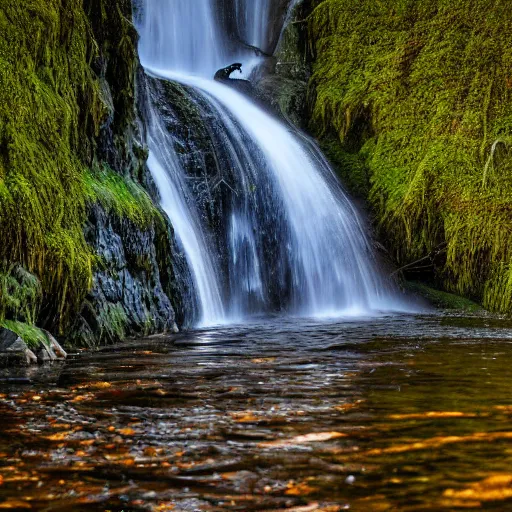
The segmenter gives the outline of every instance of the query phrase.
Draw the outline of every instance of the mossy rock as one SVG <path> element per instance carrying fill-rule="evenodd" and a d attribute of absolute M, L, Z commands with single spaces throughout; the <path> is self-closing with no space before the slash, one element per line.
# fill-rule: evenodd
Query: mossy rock
<path fill-rule="evenodd" d="M 440 309 L 451 310 L 456 310 L 470 312 L 482 312 L 484 311 L 480 305 L 466 298 L 430 287 L 423 283 L 407 281 L 403 285 L 406 290 L 415 294 L 425 299 L 433 306 Z"/>
<path fill-rule="evenodd" d="M 327 146 L 338 145 L 337 156 L 342 174 L 353 189 L 365 196 L 373 208 L 379 233 L 397 264 L 402 267 L 433 253 L 438 254 L 431 277 L 449 291 L 475 299 L 491 311 L 512 314 L 512 78 L 510 64 L 512 60 L 512 22 L 509 0 L 457 0 L 450 2 L 442 0 L 376 2 L 372 0 L 314 0 L 308 21 L 313 63 L 313 75 L 310 83 L 311 127 Z"/>

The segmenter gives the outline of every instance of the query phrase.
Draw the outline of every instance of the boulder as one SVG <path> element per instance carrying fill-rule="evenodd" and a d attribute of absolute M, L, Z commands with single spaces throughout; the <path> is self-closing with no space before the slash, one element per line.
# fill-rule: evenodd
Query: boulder
<path fill-rule="evenodd" d="M 17 366 L 28 366 L 37 361 L 37 358 L 27 345 L 16 333 L 5 328 L 0 328 L 0 367 Z"/>
<path fill-rule="evenodd" d="M 66 352 L 53 336 L 48 331 L 44 331 L 48 338 L 50 346 L 50 348 L 54 355 L 56 360 L 62 360 L 67 358 L 67 354 Z"/>
<path fill-rule="evenodd" d="M 11 330 L 4 328 L 0 328 L 0 367 L 4 367 L 27 366 L 38 363 L 43 364 L 49 362 L 66 359 L 68 355 L 61 346 L 49 332 L 44 331 L 48 338 L 48 345 L 41 343 L 32 350 L 23 339 Z"/>

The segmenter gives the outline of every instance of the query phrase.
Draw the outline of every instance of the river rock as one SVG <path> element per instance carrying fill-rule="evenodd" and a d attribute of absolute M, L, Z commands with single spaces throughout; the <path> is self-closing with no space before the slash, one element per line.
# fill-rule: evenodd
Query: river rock
<path fill-rule="evenodd" d="M 49 342 L 51 348 L 57 360 L 62 360 L 67 358 L 67 353 L 52 335 L 47 331 L 45 331 L 46 336 L 47 335 Z"/>
<path fill-rule="evenodd" d="M 19 366 L 28 366 L 31 364 L 37 363 L 37 358 L 33 352 L 29 348 L 25 341 L 22 340 L 17 334 L 10 330 L 5 328 L 0 328 L 0 367 Z"/>
<path fill-rule="evenodd" d="M 0 367 L 4 367 L 27 366 L 38 363 L 43 364 L 49 362 L 66 359 L 68 355 L 61 346 L 49 332 L 44 331 L 48 339 L 48 345 L 41 343 L 32 350 L 23 339 L 11 330 L 4 328 L 0 328 Z"/>

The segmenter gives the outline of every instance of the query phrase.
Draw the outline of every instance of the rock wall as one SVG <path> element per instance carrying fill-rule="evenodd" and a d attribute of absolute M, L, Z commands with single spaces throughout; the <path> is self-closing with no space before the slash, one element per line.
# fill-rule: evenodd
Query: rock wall
<path fill-rule="evenodd" d="M 176 291 L 171 252 L 174 243 L 172 229 L 165 215 L 158 207 L 158 198 L 147 167 L 143 109 L 137 109 L 137 76 L 140 70 L 136 52 L 137 35 L 132 22 L 131 0 L 31 0 L 21 3 L 0 0 L 0 199 L 0 322 L 19 334 L 35 327 L 46 329 L 61 339 L 91 346 L 120 339 L 132 334 L 146 334 L 176 329 L 173 303 Z"/>

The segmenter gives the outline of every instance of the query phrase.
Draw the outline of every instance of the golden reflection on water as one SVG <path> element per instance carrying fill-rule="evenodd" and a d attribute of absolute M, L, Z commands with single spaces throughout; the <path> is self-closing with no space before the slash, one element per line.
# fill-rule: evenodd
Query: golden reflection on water
<path fill-rule="evenodd" d="M 420 339 L 416 336 L 371 336 L 367 327 L 350 331 L 345 345 L 331 326 L 325 346 L 290 345 L 288 333 L 283 345 L 264 333 L 255 345 L 240 342 L 248 333 L 237 334 L 220 344 L 218 333 L 202 332 L 180 345 L 147 343 L 119 353 L 90 355 L 69 365 L 55 385 L 11 388 L 0 394 L 0 509 L 64 511 L 87 510 L 216 510 L 367 511 L 463 510 L 467 509 L 512 510 L 512 397 L 511 392 L 512 344 L 504 337 L 471 338 L 471 330 L 463 337 Z"/>

